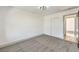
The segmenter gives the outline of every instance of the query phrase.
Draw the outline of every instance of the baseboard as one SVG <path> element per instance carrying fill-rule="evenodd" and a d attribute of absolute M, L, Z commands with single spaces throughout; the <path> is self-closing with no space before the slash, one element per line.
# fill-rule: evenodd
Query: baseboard
<path fill-rule="evenodd" d="M 43 34 L 46 35 L 53 37 L 64 40 L 64 38 L 59 37 L 50 35 L 48 34 Z"/>
<path fill-rule="evenodd" d="M 61 38 L 49 35 L 45 34 L 39 34 L 41 35 L 37 35 L 26 39 L 27 38 L 24 38 L 19 40 L 7 42 L 3 43 L 5 44 L 0 45 L 0 48 L 6 47 L 17 43 L 27 40 L 32 39 L 39 37 L 43 35 L 45 35 L 53 37 L 60 39 L 61 39 Z"/>
<path fill-rule="evenodd" d="M 39 34 L 41 35 L 37 35 L 26 39 L 26 38 L 14 41 L 6 42 L 5 43 L 0 45 L 0 48 L 6 47 L 11 45 L 16 44 L 23 41 L 31 39 L 38 37 L 42 35 L 45 35 L 43 34 Z"/>

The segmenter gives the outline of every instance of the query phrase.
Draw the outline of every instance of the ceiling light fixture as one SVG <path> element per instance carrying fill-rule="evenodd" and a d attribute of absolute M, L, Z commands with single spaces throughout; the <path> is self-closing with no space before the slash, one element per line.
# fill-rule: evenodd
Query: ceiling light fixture
<path fill-rule="evenodd" d="M 40 9 L 42 11 L 44 11 L 48 8 L 45 6 L 41 6 Z"/>
<path fill-rule="evenodd" d="M 44 17 L 45 16 L 47 12 L 48 7 L 46 6 L 41 6 L 39 7 L 41 11 L 41 13 Z"/>

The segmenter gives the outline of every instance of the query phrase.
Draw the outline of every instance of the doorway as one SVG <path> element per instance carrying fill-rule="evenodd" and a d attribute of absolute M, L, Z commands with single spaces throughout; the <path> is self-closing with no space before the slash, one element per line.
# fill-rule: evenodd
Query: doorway
<path fill-rule="evenodd" d="M 78 28 L 77 23 L 78 25 L 77 21 L 78 22 L 76 18 L 77 18 L 77 14 L 70 14 L 72 15 L 68 15 L 64 16 L 64 39 L 67 41 L 73 42 L 77 43 L 78 32 Z"/>

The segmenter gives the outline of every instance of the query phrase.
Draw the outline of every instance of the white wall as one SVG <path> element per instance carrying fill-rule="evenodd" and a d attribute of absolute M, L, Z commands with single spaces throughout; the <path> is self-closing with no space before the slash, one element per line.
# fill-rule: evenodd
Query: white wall
<path fill-rule="evenodd" d="M 51 30 L 52 30 L 51 23 L 51 17 L 49 16 L 45 17 L 44 18 L 44 31 L 43 29 L 44 34 L 52 35 Z"/>
<path fill-rule="evenodd" d="M 1 44 L 7 41 L 6 39 L 5 32 L 5 16 L 10 9 L 9 7 L 4 7 L 6 6 L 2 7 L 0 5 L 0 44 Z"/>
<path fill-rule="evenodd" d="M 78 12 L 79 8 L 75 8 L 75 9 L 64 11 L 60 12 L 50 15 L 45 16 L 44 19 L 44 33 L 48 35 L 54 36 L 59 38 L 64 39 L 64 35 L 63 24 L 63 16 L 66 15 L 76 13 Z"/>
<path fill-rule="evenodd" d="M 20 10 L 16 8 L 13 9 L 9 12 L 7 17 L 6 18 L 6 37 L 8 40 L 9 41 L 13 41 L 18 40 L 25 39 L 36 36 L 42 34 L 43 30 L 43 26 L 41 25 L 43 25 L 43 21 L 41 16 L 36 14 L 33 14 L 29 12 L 22 10 Z"/>
<path fill-rule="evenodd" d="M 1 25 L 0 30 L 0 39 L 1 37 L 0 41 L 2 41 L 2 43 L 0 43 L 1 44 L 5 43 L 6 41 L 6 43 L 10 42 L 17 41 L 30 38 L 31 37 L 37 36 L 42 34 L 43 32 L 43 19 L 41 15 L 31 13 L 27 11 L 22 10 L 12 7 L 10 8 L 12 9 L 6 10 L 5 7 L 2 7 L 5 9 L 0 8 L 1 9 L 5 11 L 0 11 L 1 12 L 0 16 L 1 14 L 0 21 L 0 27 Z M 7 6 L 6 8 L 8 8 Z"/>

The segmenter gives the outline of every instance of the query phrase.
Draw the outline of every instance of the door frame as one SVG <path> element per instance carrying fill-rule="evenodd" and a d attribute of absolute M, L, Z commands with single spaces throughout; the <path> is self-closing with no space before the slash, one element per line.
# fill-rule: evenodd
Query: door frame
<path fill-rule="evenodd" d="M 79 49 L 79 10 L 77 16 L 78 20 L 78 39 L 77 37 L 78 44 L 77 45 Z"/>
<path fill-rule="evenodd" d="M 66 38 L 66 21 L 65 17 L 71 15 L 76 15 L 77 17 L 77 13 L 71 13 L 73 14 L 68 14 L 63 16 L 63 31 L 64 41 L 67 41 L 65 40 Z M 75 29 L 76 29 L 76 28 L 75 27 Z"/>

